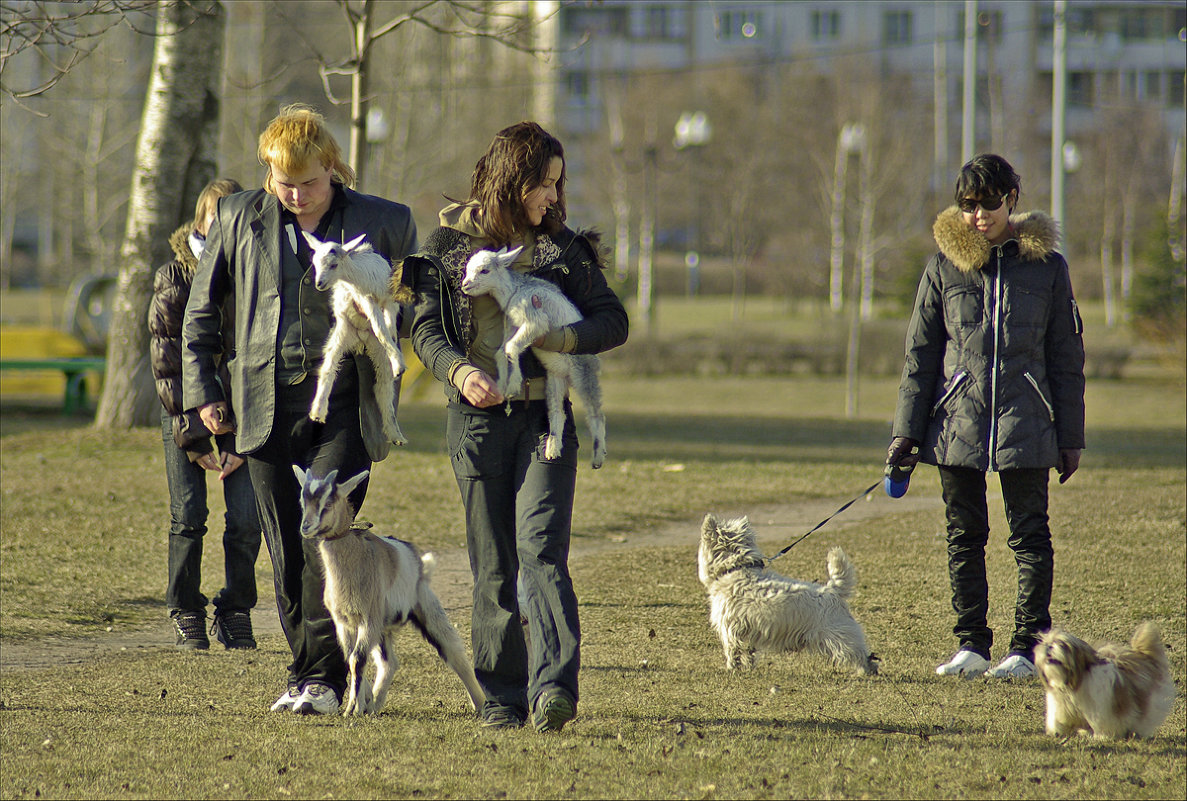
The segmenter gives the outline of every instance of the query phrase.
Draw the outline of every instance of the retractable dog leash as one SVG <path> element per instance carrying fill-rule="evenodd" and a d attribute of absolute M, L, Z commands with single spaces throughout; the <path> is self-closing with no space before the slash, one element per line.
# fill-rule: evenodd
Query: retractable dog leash
<path fill-rule="evenodd" d="M 903 467 L 896 464 L 886 466 L 883 478 L 867 488 L 839 508 L 828 517 L 773 556 L 765 561 L 769 564 L 784 555 L 800 542 L 821 528 L 835 517 L 847 509 L 858 500 L 868 495 L 882 485 L 887 495 L 892 498 L 899 498 L 906 494 L 909 484 L 910 474 L 915 466 Z"/>

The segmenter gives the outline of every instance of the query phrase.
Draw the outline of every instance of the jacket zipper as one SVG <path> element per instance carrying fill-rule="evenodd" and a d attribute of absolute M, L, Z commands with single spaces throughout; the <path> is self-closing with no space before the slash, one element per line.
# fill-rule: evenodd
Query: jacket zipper
<path fill-rule="evenodd" d="M 992 472 L 997 470 L 996 460 L 997 418 L 996 404 L 998 391 L 999 358 L 1001 310 L 1002 248 L 996 247 L 997 261 L 996 272 L 993 283 L 993 299 L 994 303 L 993 322 L 993 343 L 991 365 L 990 394 L 990 423 L 988 435 L 988 446 L 989 468 Z"/>
<path fill-rule="evenodd" d="M 954 375 L 948 387 L 932 407 L 930 416 L 934 417 L 956 391 L 964 382 L 968 375 L 967 371 L 962 369 Z"/>
<path fill-rule="evenodd" d="M 1053 423 L 1055 418 L 1053 406 L 1044 395 L 1037 381 L 1028 370 L 1024 375 L 1025 379 L 1029 382 L 1046 408 L 1050 419 Z"/>

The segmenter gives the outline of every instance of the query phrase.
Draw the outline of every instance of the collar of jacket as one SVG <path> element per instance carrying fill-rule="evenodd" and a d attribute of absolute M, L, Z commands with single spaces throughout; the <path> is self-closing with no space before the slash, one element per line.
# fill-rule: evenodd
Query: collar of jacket
<path fill-rule="evenodd" d="M 933 226 L 933 234 L 940 251 L 959 270 L 966 273 L 980 270 L 989 260 L 992 248 L 985 236 L 964 223 L 959 207 L 951 206 L 939 214 Z M 1019 257 L 1026 261 L 1041 261 L 1054 252 L 1059 240 L 1059 228 L 1055 220 L 1040 210 L 1011 215 L 1010 220 L 1014 230 L 1013 238 L 1006 243 L 1015 242 Z"/>
<path fill-rule="evenodd" d="M 191 223 L 187 222 L 175 230 L 169 237 L 169 244 L 173 251 L 175 261 L 180 265 L 184 273 L 188 278 L 192 279 L 198 266 L 198 262 L 189 245 L 189 236 L 193 229 Z"/>

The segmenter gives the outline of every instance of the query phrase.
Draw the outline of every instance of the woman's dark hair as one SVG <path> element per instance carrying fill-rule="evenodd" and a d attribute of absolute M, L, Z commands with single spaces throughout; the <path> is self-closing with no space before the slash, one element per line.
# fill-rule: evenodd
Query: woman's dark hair
<path fill-rule="evenodd" d="M 535 122 L 523 121 L 498 132 L 484 156 L 477 162 L 472 176 L 470 200 L 477 203 L 481 210 L 482 226 L 494 247 L 503 247 L 532 228 L 523 203 L 528 192 L 542 185 L 547 178 L 552 159 L 558 156 L 562 161 L 561 174 L 556 184 L 557 202 L 552 205 L 538 229 L 544 233 L 553 233 L 560 229 L 566 218 L 564 152 L 561 142 Z"/>
<path fill-rule="evenodd" d="M 1004 195 L 1012 191 L 1015 192 L 1015 203 L 1020 194 L 1021 188 L 1020 178 L 1009 163 L 1003 157 L 993 154 L 982 154 L 976 156 L 962 167 L 957 179 L 955 189 L 955 199 L 958 204 L 964 199 L 980 199 Z"/>

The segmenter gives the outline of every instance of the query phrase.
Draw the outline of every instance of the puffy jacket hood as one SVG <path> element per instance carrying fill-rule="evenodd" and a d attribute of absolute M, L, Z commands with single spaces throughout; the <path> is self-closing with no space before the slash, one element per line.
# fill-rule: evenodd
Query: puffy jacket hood
<path fill-rule="evenodd" d="M 959 271 L 967 273 L 979 270 L 989 261 L 991 250 L 989 242 L 982 234 L 966 225 L 958 207 L 952 206 L 939 214 L 933 226 L 933 235 L 940 250 Z M 1011 215 L 1010 220 L 1014 230 L 1012 239 L 1018 243 L 1018 256 L 1026 261 L 1041 261 L 1055 251 L 1060 236 L 1057 221 L 1041 211 L 1032 211 L 1025 213 Z"/>
<path fill-rule="evenodd" d="M 169 238 L 169 244 L 173 251 L 175 259 L 181 267 L 186 278 L 191 282 L 195 274 L 198 264 L 198 260 L 195 256 L 189 244 L 189 237 L 193 229 L 189 222 L 176 229 Z"/>

